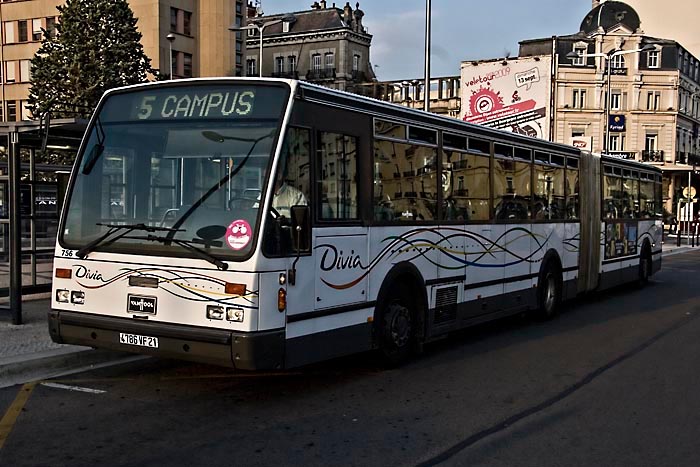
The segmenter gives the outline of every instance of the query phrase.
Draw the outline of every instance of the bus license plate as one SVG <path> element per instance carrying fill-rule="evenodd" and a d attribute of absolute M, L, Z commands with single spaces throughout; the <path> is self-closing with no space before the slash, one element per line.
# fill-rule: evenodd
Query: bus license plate
<path fill-rule="evenodd" d="M 154 348 L 158 348 L 159 346 L 158 338 L 154 337 L 120 333 L 119 336 L 120 343 L 122 344 L 147 347 Z"/>

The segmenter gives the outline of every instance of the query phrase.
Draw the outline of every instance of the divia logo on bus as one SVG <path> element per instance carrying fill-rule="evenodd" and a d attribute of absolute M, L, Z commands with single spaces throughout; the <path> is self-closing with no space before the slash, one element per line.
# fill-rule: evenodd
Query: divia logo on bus
<path fill-rule="evenodd" d="M 103 282 L 110 282 L 104 279 L 100 272 L 95 270 L 91 270 L 81 265 L 74 266 L 75 270 L 75 277 L 78 279 L 85 279 Z"/>
<path fill-rule="evenodd" d="M 334 270 L 366 269 L 366 267 L 362 264 L 360 256 L 356 254 L 354 250 L 351 250 L 350 254 L 344 254 L 343 250 L 338 250 L 335 246 L 327 244 L 323 244 L 316 247 L 325 249 L 321 258 L 320 265 L 320 269 L 326 272 Z"/>
<path fill-rule="evenodd" d="M 139 120 L 181 118 L 199 118 L 249 116 L 253 113 L 255 98 L 255 92 L 251 90 L 243 91 L 196 93 L 175 93 L 167 95 L 145 95 L 140 102 L 137 116 Z"/>

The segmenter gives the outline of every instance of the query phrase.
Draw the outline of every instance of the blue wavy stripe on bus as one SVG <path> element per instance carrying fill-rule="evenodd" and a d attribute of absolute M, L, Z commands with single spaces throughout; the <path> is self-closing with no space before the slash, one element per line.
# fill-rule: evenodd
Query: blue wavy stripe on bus
<path fill-rule="evenodd" d="M 171 270 L 156 268 L 141 268 L 137 269 L 123 268 L 113 277 L 105 278 L 100 275 L 93 275 L 88 278 L 99 283 L 95 284 L 88 284 L 76 279 L 77 283 L 87 289 L 101 289 L 117 282 L 128 281 L 131 276 L 156 279 L 158 284 L 158 288 L 180 298 L 192 301 L 213 301 L 221 303 L 225 303 L 240 299 L 250 304 L 241 306 L 251 309 L 257 309 L 254 300 L 258 295 L 258 291 L 246 291 L 246 295 L 227 294 L 224 289 L 227 281 L 200 273 L 189 271 L 181 273 Z M 216 290 L 212 288 L 212 284 L 217 285 Z M 81 265 L 74 265 L 74 267 L 84 267 Z"/>
<path fill-rule="evenodd" d="M 325 285 L 338 290 L 342 290 L 353 287 L 369 274 L 381 262 L 385 260 L 413 262 L 420 257 L 442 270 L 459 270 L 466 266 L 481 268 L 503 268 L 523 263 L 535 264 L 541 262 L 544 249 L 554 233 L 550 231 L 546 237 L 522 227 L 509 228 L 494 241 L 483 235 L 455 228 L 444 227 L 439 230 L 427 228 L 414 229 L 398 236 L 389 236 L 383 239 L 381 243 L 389 242 L 372 260 L 368 265 L 358 265 L 363 271 L 361 275 L 351 281 L 339 285 L 320 278 Z M 511 249 L 511 245 L 524 239 L 533 240 L 537 246 L 526 255 L 521 255 Z M 564 240 L 568 252 L 578 252 L 581 237 L 577 234 Z M 436 250 L 455 264 L 445 264 L 427 254 Z M 510 259 L 494 264 L 483 262 L 486 257 L 497 261 L 497 254 L 503 254 Z M 460 247 L 460 240 L 468 240 L 476 244 L 477 251 L 470 250 L 465 246 Z M 315 249 L 334 248 L 331 244 L 316 245 Z"/>

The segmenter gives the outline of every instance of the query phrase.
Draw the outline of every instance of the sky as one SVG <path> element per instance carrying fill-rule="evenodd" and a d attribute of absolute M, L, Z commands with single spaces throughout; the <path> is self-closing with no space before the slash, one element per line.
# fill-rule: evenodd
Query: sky
<path fill-rule="evenodd" d="M 431 0 L 432 14 L 431 76 L 436 77 L 460 75 L 460 61 L 518 56 L 518 41 L 577 33 L 584 16 L 591 10 L 592 0 Z M 380 81 L 420 78 L 424 75 L 424 40 L 426 0 L 360 0 L 360 9 L 366 13 L 363 22 L 373 36 L 369 57 Z M 265 15 L 308 10 L 313 0 L 261 0 Z M 336 6 L 345 6 L 345 1 L 335 0 Z M 349 2 L 354 9 L 357 0 Z"/>

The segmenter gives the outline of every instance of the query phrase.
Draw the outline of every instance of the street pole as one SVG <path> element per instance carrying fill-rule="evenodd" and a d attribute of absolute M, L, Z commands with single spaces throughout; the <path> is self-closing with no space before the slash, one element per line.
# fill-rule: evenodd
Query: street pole
<path fill-rule="evenodd" d="M 610 62 L 611 60 L 611 56 L 606 56 L 605 61 L 607 68 L 607 89 L 605 111 L 604 123 L 605 127 L 604 135 L 603 150 L 603 154 L 607 154 L 609 151 L 609 138 L 610 116 L 611 94 L 611 69 L 612 67 Z"/>
<path fill-rule="evenodd" d="M 425 39 L 425 59 L 424 104 L 424 111 L 428 112 L 430 107 L 430 61 L 431 39 L 431 0 L 426 0 L 426 16 Z"/>
<path fill-rule="evenodd" d="M 170 76 L 170 80 L 174 79 L 173 78 L 173 70 L 172 51 L 172 42 L 169 42 L 169 62 Z"/>
<path fill-rule="evenodd" d="M 262 75 L 263 59 L 263 30 L 265 26 L 264 24 L 261 26 L 254 24 L 257 28 L 259 32 L 259 38 L 260 42 L 259 49 L 259 77 L 262 78 L 263 74 Z"/>
<path fill-rule="evenodd" d="M 688 176 L 688 190 L 687 197 L 688 195 L 687 204 L 687 230 L 688 228 L 687 235 L 687 242 L 689 246 L 691 242 L 691 225 L 692 209 L 692 205 L 691 178 L 692 171 L 689 171 Z"/>
<path fill-rule="evenodd" d="M 166 37 L 169 43 L 169 66 L 170 80 L 173 80 L 173 69 L 172 50 L 172 43 L 173 43 L 175 39 L 175 35 L 171 33 L 169 33 Z"/>

